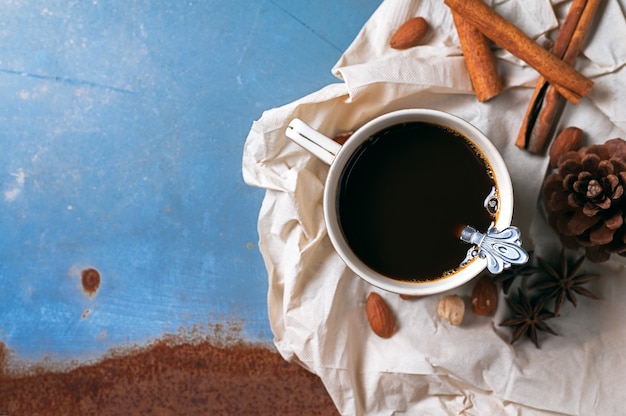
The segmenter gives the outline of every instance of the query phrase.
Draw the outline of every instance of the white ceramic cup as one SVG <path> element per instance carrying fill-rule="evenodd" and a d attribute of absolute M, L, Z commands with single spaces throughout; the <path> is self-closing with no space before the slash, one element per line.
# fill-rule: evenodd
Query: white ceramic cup
<path fill-rule="evenodd" d="M 325 185 L 323 203 L 324 217 L 330 240 L 339 255 L 348 267 L 364 280 L 380 288 L 391 292 L 409 295 L 427 295 L 441 292 L 455 288 L 471 280 L 483 271 L 491 261 L 489 255 L 484 255 L 485 250 L 480 249 L 480 241 L 491 238 L 481 233 L 467 236 L 468 250 L 476 243 L 474 255 L 452 273 L 437 279 L 421 281 L 404 281 L 388 277 L 374 270 L 357 257 L 346 240 L 342 231 L 337 211 L 337 200 L 338 188 L 343 170 L 354 152 L 368 139 L 385 128 L 408 122 L 424 122 L 441 125 L 459 133 L 471 142 L 483 156 L 493 173 L 498 196 L 497 205 L 498 209 L 493 224 L 493 230 L 512 230 L 518 232 L 514 227 L 510 227 L 513 213 L 513 190 L 507 167 L 498 151 L 488 138 L 468 122 L 458 117 L 441 111 L 426 109 L 408 109 L 387 113 L 368 122 L 353 133 L 351 137 L 342 145 L 325 136 L 298 119 L 292 120 L 285 133 L 288 137 L 312 153 L 330 166 Z M 526 253 L 521 249 L 522 253 L 513 253 L 514 263 L 524 263 L 527 259 Z M 522 246 L 518 234 L 513 238 L 517 245 Z M 501 243 L 494 251 L 501 251 Z M 508 267 L 512 264 L 504 264 L 504 268 Z"/>

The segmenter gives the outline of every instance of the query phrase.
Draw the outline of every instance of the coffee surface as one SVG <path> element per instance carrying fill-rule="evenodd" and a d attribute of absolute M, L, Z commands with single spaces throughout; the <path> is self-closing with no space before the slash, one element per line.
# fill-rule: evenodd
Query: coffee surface
<path fill-rule="evenodd" d="M 463 135 L 439 125 L 421 122 L 394 125 L 379 132 L 362 144 L 353 155 L 341 175 L 337 198 L 338 219 L 345 237 L 355 254 L 368 266 L 384 275 L 397 280 L 419 281 L 436 279 L 460 266 L 470 246 L 459 239 L 460 229 L 469 224 L 483 233 L 495 218 L 484 208 L 484 201 L 495 185 L 491 170 L 480 153 Z"/>

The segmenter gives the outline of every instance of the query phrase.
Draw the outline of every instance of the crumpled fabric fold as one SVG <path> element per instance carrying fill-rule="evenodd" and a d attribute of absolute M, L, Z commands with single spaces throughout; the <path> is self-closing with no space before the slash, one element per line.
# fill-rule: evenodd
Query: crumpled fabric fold
<path fill-rule="evenodd" d="M 559 336 L 540 336 L 541 350 L 523 339 L 510 346 L 511 330 L 498 324 L 509 315 L 502 300 L 495 317 L 478 317 L 468 311 L 461 327 L 452 327 L 436 315 L 438 295 L 409 301 L 371 286 L 350 271 L 336 254 L 328 238 L 322 212 L 322 196 L 328 166 L 292 142 L 283 134 L 288 123 L 297 116 L 329 137 L 355 129 L 376 116 L 396 109 L 420 107 L 438 109 L 463 117 L 484 132 L 500 151 L 510 171 L 515 193 L 514 223 L 522 230 L 524 247 L 558 254 L 558 239 L 547 225 L 538 204 L 539 190 L 547 169 L 547 158 L 519 150 L 514 144 L 538 75 L 534 70 L 502 50 L 495 51 L 506 91 L 486 103 L 479 103 L 473 94 L 447 7 L 440 0 L 384 0 L 331 71 L 339 81 L 280 108 L 268 109 L 252 126 L 245 143 L 242 164 L 243 178 L 249 185 L 267 189 L 258 218 L 259 246 L 269 275 L 268 308 L 275 345 L 284 358 L 300 364 L 320 377 L 342 415 L 549 415 L 620 414 L 625 395 L 621 387 L 626 369 L 626 305 L 622 298 L 626 294 L 625 263 L 620 257 L 599 265 L 585 266 L 587 271 L 601 273 L 603 277 L 589 286 L 602 300 L 579 299 L 578 308 L 564 308 L 562 316 L 549 322 Z M 576 67 L 594 78 L 594 89 L 577 105 L 567 105 L 556 130 L 573 125 L 585 130 L 585 143 L 600 143 L 614 137 L 626 137 L 626 70 L 624 0 L 607 0 Z M 491 2 L 493 7 L 541 42 L 549 43 L 569 2 L 506 0 Z M 406 19 L 419 15 L 431 18 L 433 31 L 424 46 L 396 52 L 386 45 L 391 32 Z M 397 318 L 398 330 L 390 339 L 381 339 L 371 332 L 364 311 L 365 298 L 373 290 L 385 298 Z M 471 287 L 467 285 L 453 291 L 468 300 Z"/>

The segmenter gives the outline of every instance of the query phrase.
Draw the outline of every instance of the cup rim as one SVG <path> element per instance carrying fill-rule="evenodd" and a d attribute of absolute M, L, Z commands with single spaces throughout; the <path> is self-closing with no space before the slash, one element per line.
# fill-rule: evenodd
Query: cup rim
<path fill-rule="evenodd" d="M 440 124 L 461 134 L 474 144 L 485 157 L 494 174 L 497 190 L 500 196 L 499 210 L 494 225 L 498 229 L 503 229 L 511 225 L 513 210 L 513 190 L 509 172 L 501 155 L 493 143 L 477 128 L 467 121 L 455 115 L 439 110 L 417 108 L 393 111 L 376 117 L 359 128 L 341 148 L 331 164 L 325 185 L 323 206 L 326 225 L 330 239 L 337 252 L 347 266 L 361 278 L 373 285 L 387 291 L 407 295 L 427 295 L 439 293 L 461 286 L 480 274 L 487 267 L 487 261 L 477 256 L 455 272 L 448 276 L 433 280 L 418 282 L 401 281 L 385 276 L 369 267 L 355 255 L 344 238 L 338 219 L 336 208 L 336 197 L 339 180 L 344 167 L 355 150 L 366 140 L 381 129 L 401 123 L 419 121 Z"/>

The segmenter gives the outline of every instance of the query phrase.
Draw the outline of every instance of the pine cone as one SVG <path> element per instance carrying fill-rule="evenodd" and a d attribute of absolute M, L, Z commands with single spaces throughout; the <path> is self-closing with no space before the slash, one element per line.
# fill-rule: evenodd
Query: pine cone
<path fill-rule="evenodd" d="M 626 257 L 626 222 L 624 218 L 626 211 L 626 196 L 623 191 L 626 184 L 626 141 L 618 137 L 608 141 L 601 145 L 592 145 L 583 147 L 578 150 L 564 153 L 560 158 L 555 172 L 549 175 L 544 182 L 542 192 L 548 216 L 548 221 L 558 234 L 564 246 L 573 249 L 584 248 L 588 259 L 594 262 L 607 261 L 613 252 Z"/>

